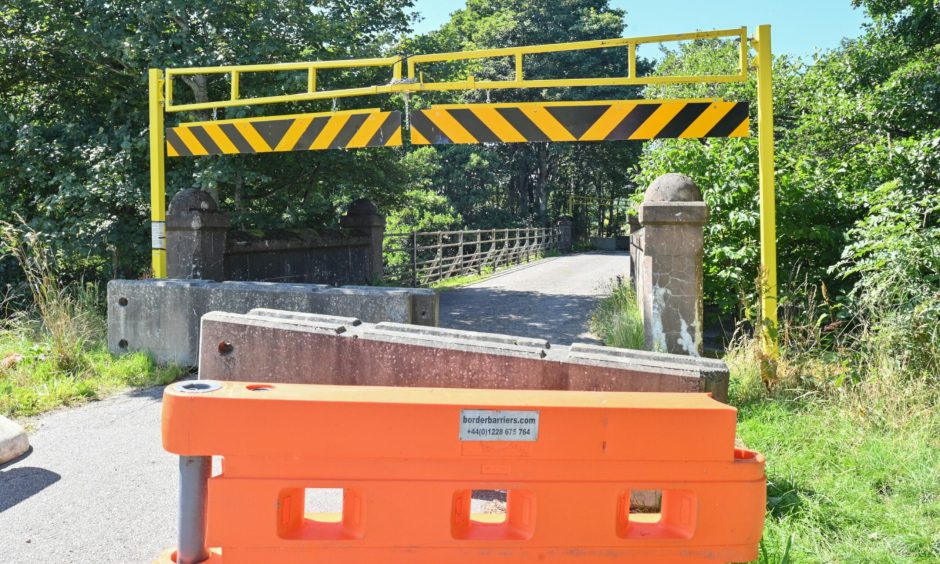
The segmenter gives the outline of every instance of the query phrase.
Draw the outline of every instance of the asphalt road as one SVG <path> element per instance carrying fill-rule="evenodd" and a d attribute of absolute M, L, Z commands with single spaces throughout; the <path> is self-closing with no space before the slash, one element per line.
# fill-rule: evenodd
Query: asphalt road
<path fill-rule="evenodd" d="M 160 438 L 160 388 L 130 391 L 84 406 L 57 411 L 30 422 L 32 452 L 17 460 L 0 467 L 0 563 L 116 563 L 151 562 L 161 551 L 174 544 L 177 506 L 177 459 L 162 450 Z M 586 325 L 597 298 L 605 294 L 612 279 L 626 270 L 626 254 L 577 254 L 549 259 L 505 273 L 469 287 L 448 291 L 441 295 L 441 326 L 542 337 L 558 344 L 590 339 Z M 322 511 L 337 503 L 335 496 L 320 502 Z"/>
<path fill-rule="evenodd" d="M 565 345 L 578 341 L 593 341 L 587 325 L 599 298 L 609 294 L 613 278 L 626 273 L 629 256 L 625 253 L 590 253 L 550 258 L 500 274 L 476 284 L 444 292 L 440 296 L 441 326 L 450 328 L 502 333 L 547 339 L 554 344 Z"/>

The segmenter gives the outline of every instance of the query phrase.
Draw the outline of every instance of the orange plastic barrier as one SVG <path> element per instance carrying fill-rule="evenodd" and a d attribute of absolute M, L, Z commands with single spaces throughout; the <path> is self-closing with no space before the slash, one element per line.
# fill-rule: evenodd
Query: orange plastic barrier
<path fill-rule="evenodd" d="M 206 541 L 212 563 L 339 563 L 644 562 L 742 562 L 756 559 L 765 510 L 764 460 L 757 452 L 734 448 L 736 411 L 704 394 L 634 393 L 324 386 L 223 382 L 216 390 L 190 394 L 176 384 L 165 391 L 163 409 L 164 449 L 185 457 L 222 455 L 222 473 L 208 479 Z M 342 488 L 342 514 L 332 516 L 305 512 L 305 488 Z M 505 515 L 476 515 L 470 510 L 473 490 L 507 491 Z M 641 489 L 662 491 L 660 513 L 631 513 L 631 501 Z M 160 562 L 175 562 L 175 553 L 167 552 Z"/>

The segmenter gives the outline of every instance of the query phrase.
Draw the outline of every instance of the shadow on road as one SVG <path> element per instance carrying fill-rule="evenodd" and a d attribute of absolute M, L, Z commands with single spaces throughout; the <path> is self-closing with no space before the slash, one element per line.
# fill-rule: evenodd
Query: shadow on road
<path fill-rule="evenodd" d="M 465 330 L 498 333 L 546 339 L 555 344 L 567 345 L 573 342 L 597 342 L 586 335 L 590 317 L 600 298 L 596 296 L 543 294 L 536 292 L 514 291 L 496 288 L 461 288 L 440 294 L 441 327 Z"/>
<path fill-rule="evenodd" d="M 61 479 L 61 475 L 42 468 L 23 466 L 0 471 L 0 513 L 1 513 L 40 492 Z M 10 463 L 14 463 L 28 456 L 28 452 Z"/>
<path fill-rule="evenodd" d="M 166 386 L 155 386 L 153 387 L 132 389 L 128 393 L 131 397 L 140 398 L 149 398 L 155 400 L 161 400 Z"/>

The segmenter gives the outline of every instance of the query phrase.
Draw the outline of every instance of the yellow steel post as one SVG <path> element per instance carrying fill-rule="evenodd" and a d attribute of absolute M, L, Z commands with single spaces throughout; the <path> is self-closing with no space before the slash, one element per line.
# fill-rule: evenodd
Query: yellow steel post
<path fill-rule="evenodd" d="M 628 78 L 637 78 L 636 59 L 636 47 L 637 47 L 635 43 L 630 43 L 628 46 Z"/>
<path fill-rule="evenodd" d="M 165 278 L 167 274 L 166 259 L 165 218 L 165 150 L 164 127 L 164 112 L 162 94 L 163 72 L 159 69 L 149 69 L 149 126 L 150 158 L 152 238 L 152 269 L 154 278 Z"/>
<path fill-rule="evenodd" d="M 240 71 L 232 71 L 231 76 L 231 95 L 230 99 L 235 100 L 239 99 L 240 95 Z"/>
<path fill-rule="evenodd" d="M 777 337 L 777 274 L 776 251 L 775 198 L 775 180 L 773 122 L 772 69 L 771 32 L 769 25 L 760 25 L 757 30 L 756 44 L 757 52 L 758 135 L 759 157 L 760 231 L 761 255 L 761 297 L 764 350 L 774 359 L 778 354 Z"/>

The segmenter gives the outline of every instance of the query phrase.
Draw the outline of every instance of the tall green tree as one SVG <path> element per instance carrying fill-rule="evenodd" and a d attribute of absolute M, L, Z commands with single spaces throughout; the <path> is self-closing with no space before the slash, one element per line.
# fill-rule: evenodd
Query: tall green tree
<path fill-rule="evenodd" d="M 6 0 L 0 11 L 0 217 L 19 214 L 55 242 L 63 266 L 80 276 L 136 275 L 147 269 L 149 198 L 147 116 L 147 69 L 366 57 L 384 54 L 409 29 L 408 0 L 117 0 Z M 403 176 L 396 152 L 379 150 L 179 159 L 168 161 L 168 192 L 195 186 L 213 189 L 243 227 L 317 226 L 332 222 L 341 203 L 366 195 L 390 206 L 401 199 Z M 303 91 L 304 77 L 245 75 L 242 85 L 244 95 Z M 224 97 L 225 83 L 198 75 L 175 84 L 181 101 Z M 319 81 L 325 88 L 388 81 L 384 74 L 325 72 Z M 330 109 L 329 101 L 288 106 L 222 110 L 213 115 L 222 118 L 264 113 Z M 376 101 L 343 100 L 339 107 L 349 108 Z M 204 114 L 176 115 L 167 120 L 202 118 Z"/>
<path fill-rule="evenodd" d="M 437 189 L 448 197 L 468 222 L 480 226 L 509 221 L 546 225 L 568 209 L 569 195 L 596 197 L 597 204 L 590 205 L 590 217 L 580 216 L 582 230 L 593 224 L 596 230 L 614 232 L 626 219 L 621 215 L 614 224 L 610 202 L 632 191 L 632 183 L 625 172 L 636 162 L 641 145 L 632 143 L 528 143 L 507 145 L 438 148 L 451 173 L 440 179 Z M 469 0 L 464 8 L 453 13 L 450 20 L 438 30 L 410 41 L 406 49 L 415 53 L 494 48 L 610 38 L 624 35 L 626 12 L 610 7 L 608 0 L 548 0 L 540 3 L 521 0 Z M 532 79 L 627 75 L 626 48 L 530 55 L 525 58 L 525 77 Z M 480 103 L 513 101 L 630 99 L 639 96 L 637 88 L 575 88 L 475 91 L 415 96 L 415 106 L 448 102 Z M 511 58 L 494 58 L 457 64 L 432 66 L 424 73 L 428 80 L 463 79 L 470 74 L 481 80 L 505 80 L 514 78 L 515 68 Z M 648 62 L 640 60 L 640 73 L 648 71 Z"/>

